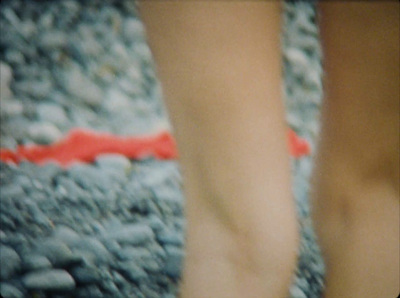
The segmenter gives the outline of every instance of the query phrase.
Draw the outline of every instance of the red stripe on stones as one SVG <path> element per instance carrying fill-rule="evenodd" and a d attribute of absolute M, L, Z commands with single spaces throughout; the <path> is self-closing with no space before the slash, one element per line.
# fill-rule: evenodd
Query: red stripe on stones
<path fill-rule="evenodd" d="M 142 159 L 151 156 L 157 159 L 175 159 L 178 157 L 176 144 L 172 136 L 169 132 L 162 132 L 156 135 L 151 136 L 131 137 L 116 136 L 111 134 L 101 133 L 80 129 L 73 129 L 62 141 L 49 145 L 38 145 L 18 146 L 15 151 L 7 149 L 0 149 L 0 160 L 4 162 L 17 164 L 24 160 L 41 165 L 50 162 L 55 162 L 62 166 L 66 167 L 75 162 L 84 162 L 89 163 L 94 161 L 98 155 L 107 153 L 120 154 L 132 159 Z M 290 153 L 294 158 L 299 158 L 310 153 L 310 147 L 306 140 L 298 137 L 294 131 L 289 130 L 289 145 Z"/>

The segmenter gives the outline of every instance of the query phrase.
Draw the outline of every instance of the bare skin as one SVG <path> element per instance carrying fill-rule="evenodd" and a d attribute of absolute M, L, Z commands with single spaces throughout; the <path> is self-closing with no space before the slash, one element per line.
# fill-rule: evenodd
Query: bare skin
<path fill-rule="evenodd" d="M 185 185 L 186 203 L 186 213 L 188 221 L 186 256 L 181 297 L 286 297 L 296 261 L 297 243 L 297 228 L 294 204 L 290 189 L 290 177 L 286 133 L 281 94 L 282 83 L 279 40 L 280 24 L 280 2 L 178 1 L 142 1 L 140 5 L 141 14 L 147 26 L 149 41 L 154 53 L 178 144 Z"/>
<path fill-rule="evenodd" d="M 291 195 L 286 134 L 281 95 L 281 54 L 279 46 L 280 14 L 279 1 L 168 1 L 140 1 L 140 11 L 147 29 L 149 42 L 154 54 L 180 152 L 180 161 L 184 176 L 188 225 L 185 261 L 181 297 L 286 297 L 295 266 L 298 239 L 294 205 Z M 396 297 L 399 290 L 399 77 L 399 3 L 362 2 L 321 2 L 321 22 L 327 74 L 322 138 L 314 177 L 313 214 L 327 266 L 326 297 Z"/>
<path fill-rule="evenodd" d="M 399 289 L 399 106 L 399 2 L 343 2 L 339 1 L 329 2 L 320 2 L 322 41 L 325 55 L 326 89 L 322 135 L 314 178 L 314 220 L 327 265 L 326 289 L 325 297 L 397 297 Z"/>

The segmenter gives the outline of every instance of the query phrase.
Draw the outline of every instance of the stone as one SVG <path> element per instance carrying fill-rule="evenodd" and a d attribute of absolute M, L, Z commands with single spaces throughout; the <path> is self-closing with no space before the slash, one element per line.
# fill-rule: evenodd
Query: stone
<path fill-rule="evenodd" d="M 89 257 L 89 262 L 97 264 L 103 263 L 107 263 L 113 258 L 108 251 L 100 241 L 93 237 L 86 237 L 80 239 L 74 243 L 70 244 L 72 251 L 78 254 L 82 254 Z"/>
<path fill-rule="evenodd" d="M 22 264 L 22 269 L 25 271 L 32 271 L 36 270 L 43 269 L 51 268 L 51 262 L 46 257 L 39 255 L 30 255 L 26 257 L 25 257 Z"/>
<path fill-rule="evenodd" d="M 306 294 L 299 288 L 295 286 L 293 286 L 292 288 L 291 286 L 290 293 L 290 297 L 293 298 L 307 298 Z"/>
<path fill-rule="evenodd" d="M 292 68 L 294 73 L 298 75 L 308 68 L 308 59 L 305 53 L 304 53 L 300 50 L 296 48 L 288 48 L 284 53 L 285 58 L 291 63 L 292 63 Z"/>
<path fill-rule="evenodd" d="M 9 65 L 6 64 L 2 62 L 0 62 L 0 102 L 6 99 L 11 97 L 12 93 L 10 88 L 10 84 L 12 79 L 12 71 Z"/>
<path fill-rule="evenodd" d="M 119 113 L 117 112 L 129 109 L 128 110 L 132 109 L 132 98 L 131 98 L 127 95 L 118 89 L 114 88 L 110 88 L 112 89 L 108 89 L 106 93 L 105 98 L 104 106 L 107 111 L 111 113 Z"/>
<path fill-rule="evenodd" d="M 18 101 L 14 100 L 8 100 L 4 98 L 3 97 L 3 96 L 0 91 L 0 111 L 1 115 L 7 117 L 20 116 L 23 112 L 24 109 L 22 103 Z"/>
<path fill-rule="evenodd" d="M 25 193 L 21 185 L 17 184 L 10 184 L 6 185 L 2 185 L 1 188 L 1 197 L 2 201 L 6 198 L 14 200 L 14 201 L 18 201 L 22 199 L 25 195 Z"/>
<path fill-rule="evenodd" d="M 100 283 L 102 279 L 98 271 L 95 267 L 87 266 L 85 267 L 76 267 L 71 270 L 71 274 L 75 281 L 79 284 L 87 284 Z"/>
<path fill-rule="evenodd" d="M 120 229 L 112 231 L 108 231 L 109 234 L 108 237 L 121 243 L 133 245 L 141 245 L 146 243 L 154 239 L 154 233 L 151 228 L 145 225 L 141 224 L 129 224 L 124 226 Z"/>
<path fill-rule="evenodd" d="M 130 17 L 129 17 L 124 20 L 123 25 L 123 37 L 124 37 L 126 41 L 130 42 L 131 41 L 137 40 L 138 37 L 143 39 L 145 32 L 145 30 L 143 25 L 138 19 Z"/>
<path fill-rule="evenodd" d="M 23 54 L 19 51 L 14 49 L 7 49 L 5 53 L 5 60 L 12 65 L 14 65 L 23 64 L 25 61 Z"/>
<path fill-rule="evenodd" d="M 147 278 L 148 276 L 147 274 L 142 268 L 137 265 L 136 261 L 125 261 L 127 262 L 119 263 L 119 270 L 124 277 L 131 281 L 135 282 L 139 282 L 139 281 Z"/>
<path fill-rule="evenodd" d="M 32 123 L 28 129 L 29 135 L 31 139 L 40 144 L 48 144 L 53 143 L 61 139 L 62 138 L 62 134 L 60 130 L 54 125 L 52 123 L 46 122 L 35 122 L 37 123 Z"/>
<path fill-rule="evenodd" d="M 37 106 L 37 114 L 40 120 L 44 122 L 48 122 L 54 124 L 58 126 L 63 125 L 68 122 L 68 119 L 65 111 L 60 105 L 56 104 L 42 103 Z"/>
<path fill-rule="evenodd" d="M 57 291 L 66 291 L 74 289 L 76 285 L 74 280 L 70 274 L 67 271 L 59 269 L 53 269 L 49 270 L 37 271 L 29 273 L 22 278 L 22 281 L 25 287 L 29 290 L 34 290 Z"/>
<path fill-rule="evenodd" d="M 135 260 L 138 262 L 143 261 L 145 262 L 153 258 L 150 251 L 145 248 L 141 247 L 126 247 L 117 252 L 117 257 L 121 260 L 123 261 L 128 260 Z"/>
<path fill-rule="evenodd" d="M 165 231 L 157 234 L 157 239 L 162 245 L 169 244 L 178 246 L 182 246 L 184 243 L 183 239 L 183 235 L 181 235 L 175 232 L 169 231 Z"/>
<path fill-rule="evenodd" d="M 164 268 L 164 272 L 169 276 L 176 279 L 180 277 L 181 275 L 184 254 L 182 250 L 172 246 L 167 246 L 166 249 L 167 253 L 167 257 Z"/>
<path fill-rule="evenodd" d="M 0 245 L 0 280 L 6 280 L 10 278 L 16 274 L 20 268 L 21 266 L 21 260 L 19 256 L 16 252 L 15 250 L 10 247 L 2 245 Z"/>
<path fill-rule="evenodd" d="M 3 298 L 23 298 L 24 296 L 22 292 L 18 289 L 12 285 L 7 283 L 0 283 L 0 296 Z"/>
<path fill-rule="evenodd" d="M 118 154 L 102 154 L 96 157 L 96 164 L 102 169 L 107 169 L 111 168 L 116 170 L 119 171 L 125 172 L 129 171 L 132 167 L 131 161 L 129 159 L 122 155 Z"/>
<path fill-rule="evenodd" d="M 90 286 L 82 287 L 78 288 L 75 292 L 77 298 L 89 298 L 87 297 L 94 298 L 104 298 L 105 296 L 101 291 L 96 285 L 88 285 Z"/>
<path fill-rule="evenodd" d="M 36 249 L 37 253 L 46 256 L 55 267 L 64 267 L 79 263 L 82 260 L 75 254 L 73 254 L 69 247 L 60 240 L 55 238 L 49 238 L 43 240 L 36 245 Z"/>
<path fill-rule="evenodd" d="M 34 79 L 36 80 L 32 80 L 18 81 L 20 82 L 14 84 L 13 87 L 14 91 L 19 94 L 38 99 L 43 99 L 49 95 L 50 94 L 53 87 L 52 82 L 49 80 L 44 80 Z"/>
<path fill-rule="evenodd" d="M 64 74 L 64 78 L 63 85 L 66 91 L 72 95 L 80 99 L 86 104 L 92 107 L 96 107 L 100 105 L 103 100 L 103 96 L 101 88 L 89 79 L 88 76 L 83 73 L 79 66 L 73 66 Z"/>
<path fill-rule="evenodd" d="M 52 30 L 52 31 L 48 30 L 44 31 L 39 40 L 39 46 L 45 50 L 51 50 L 65 46 L 67 43 L 67 34 L 61 31 Z"/>

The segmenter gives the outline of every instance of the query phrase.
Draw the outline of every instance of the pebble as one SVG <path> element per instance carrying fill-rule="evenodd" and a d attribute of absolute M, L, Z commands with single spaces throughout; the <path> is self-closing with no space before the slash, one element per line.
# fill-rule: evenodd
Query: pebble
<path fill-rule="evenodd" d="M 169 276 L 173 278 L 179 278 L 181 274 L 182 266 L 184 255 L 182 249 L 177 248 L 173 246 L 166 246 L 165 248 L 167 253 L 167 257 L 164 269 L 165 273 Z"/>
<path fill-rule="evenodd" d="M 86 104 L 92 107 L 97 107 L 102 103 L 103 97 L 102 91 L 100 87 L 90 80 L 82 71 L 79 66 L 72 66 L 64 75 L 64 81 L 62 82 L 64 87 L 67 92 L 81 100 Z"/>
<path fill-rule="evenodd" d="M 98 283 L 102 280 L 100 275 L 98 271 L 95 267 L 87 266 L 85 267 L 76 267 L 72 269 L 71 274 L 76 282 L 79 284 L 89 284 Z"/>
<path fill-rule="evenodd" d="M 124 226 L 120 229 L 112 231 L 108 231 L 108 237 L 119 242 L 123 244 L 138 245 L 142 245 L 154 239 L 154 233 L 151 228 L 143 224 L 137 223 L 139 224 L 130 224 Z"/>
<path fill-rule="evenodd" d="M 59 269 L 52 269 L 50 270 L 37 271 L 29 273 L 22 278 L 22 281 L 25 287 L 30 290 L 60 291 L 66 291 L 71 290 L 75 288 L 75 282 L 71 275 L 67 271 Z"/>
<path fill-rule="evenodd" d="M 19 51 L 11 49 L 7 49 L 5 53 L 5 60 L 9 62 L 12 66 L 13 65 L 23 64 L 25 61 L 23 54 Z"/>
<path fill-rule="evenodd" d="M 94 285 L 90 285 L 85 287 L 77 289 L 76 293 L 76 297 L 79 298 L 89 298 L 87 297 L 94 298 L 104 298 L 105 296 L 103 292 L 98 288 L 99 287 Z"/>
<path fill-rule="evenodd" d="M 123 261 L 128 260 L 136 260 L 139 264 L 139 262 L 143 263 L 143 261 L 146 261 L 152 259 L 152 256 L 150 251 L 145 248 L 139 247 L 126 247 L 117 252 L 117 254 L 118 258 Z"/>
<path fill-rule="evenodd" d="M 78 254 L 79 256 L 82 252 L 88 257 L 90 262 L 95 264 L 108 263 L 112 257 L 108 251 L 100 241 L 93 237 L 88 237 L 81 239 L 71 244 L 72 251 Z"/>
<path fill-rule="evenodd" d="M 13 84 L 13 88 L 14 90 L 17 94 L 26 96 L 41 100 L 47 97 L 51 93 L 53 86 L 51 81 L 49 80 L 28 80 L 24 81 L 20 81 L 17 83 Z"/>
<path fill-rule="evenodd" d="M 48 238 L 50 239 L 45 239 L 38 243 L 36 247 L 37 253 L 41 254 L 47 257 L 54 266 L 58 267 L 62 267 L 77 263 L 81 260 L 75 255 L 72 252 L 68 246 L 59 240 L 54 238 Z"/>
<path fill-rule="evenodd" d="M 67 34 L 63 32 L 52 30 L 54 31 L 45 31 L 41 36 L 39 40 L 39 46 L 43 48 L 43 50 L 52 50 L 58 48 L 60 48 L 66 46 L 67 42 Z"/>
<path fill-rule="evenodd" d="M 13 248 L 7 246 L 1 245 L 0 246 L 0 280 L 6 280 L 13 276 L 17 273 L 21 266 L 21 260 L 19 256 Z"/>
<path fill-rule="evenodd" d="M 120 171 L 125 173 L 130 170 L 131 170 L 132 166 L 131 162 L 129 159 L 122 155 L 118 154 L 102 154 L 96 157 L 96 163 L 101 170 L 115 169 L 116 171 Z"/>
<path fill-rule="evenodd" d="M 0 100 L 2 101 L 11 97 L 12 93 L 10 89 L 10 85 L 12 78 L 12 71 L 10 66 L 2 62 L 0 62 Z"/>
<path fill-rule="evenodd" d="M 28 129 L 29 135 L 31 139 L 40 144 L 50 144 L 55 142 L 61 139 L 62 138 L 62 134 L 60 130 L 53 124 L 49 122 L 35 122 L 37 123 L 32 123 Z"/>
<path fill-rule="evenodd" d="M 304 69 L 305 71 L 308 67 L 308 59 L 305 53 L 296 48 L 288 48 L 284 53 L 284 55 L 288 60 L 291 64 L 292 62 L 293 72 L 297 75 L 304 75 Z"/>
<path fill-rule="evenodd" d="M 65 111 L 64 110 L 60 105 L 56 104 L 54 104 L 42 103 L 37 106 L 37 114 L 40 120 L 44 122 L 53 123 L 57 126 L 61 126 L 68 122 L 68 118 Z"/>
<path fill-rule="evenodd" d="M 51 263 L 48 258 L 45 257 L 40 255 L 30 255 L 23 258 L 22 269 L 25 271 L 32 271 L 36 270 L 43 269 L 51 268 Z"/>
<path fill-rule="evenodd" d="M 104 108 L 110 113 L 116 113 L 124 109 L 133 110 L 133 106 L 131 103 L 132 99 L 121 91 L 115 88 L 111 88 L 106 92 L 105 99 Z"/>
<path fill-rule="evenodd" d="M 182 237 L 184 236 L 175 232 L 163 230 L 158 233 L 157 234 L 157 240 L 163 245 L 170 245 L 183 246 L 184 242 Z"/>
<path fill-rule="evenodd" d="M 12 285 L 7 283 L 0 283 L 0 296 L 4 298 L 23 298 L 24 296 L 22 292 L 18 289 Z"/>
<path fill-rule="evenodd" d="M 4 95 L 0 93 L 0 111 L 1 115 L 6 117 L 21 116 L 22 113 L 24 109 L 22 103 L 18 101 L 14 100 L 8 100 L 2 96 Z"/>
<path fill-rule="evenodd" d="M 145 32 L 143 24 L 135 18 L 134 18 L 129 17 L 124 20 L 123 25 L 123 36 L 127 42 L 135 41 L 139 36 L 139 38 L 143 38 Z"/>
<path fill-rule="evenodd" d="M 118 268 L 122 275 L 129 280 L 135 282 L 139 282 L 144 279 L 148 277 L 147 273 L 140 267 L 137 265 L 136 261 L 132 260 L 133 261 L 127 261 L 119 264 Z"/>

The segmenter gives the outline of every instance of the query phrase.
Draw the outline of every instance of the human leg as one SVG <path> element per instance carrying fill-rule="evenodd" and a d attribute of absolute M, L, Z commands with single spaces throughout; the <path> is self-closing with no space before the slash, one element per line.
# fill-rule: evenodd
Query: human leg
<path fill-rule="evenodd" d="M 327 266 L 326 289 L 325 297 L 396 297 L 399 292 L 399 40 L 399 5 L 397 1 L 353 2 L 328 1 L 320 3 L 322 41 L 325 53 L 326 85 L 326 100 L 323 112 L 322 137 L 314 173 L 313 216 Z"/>
<path fill-rule="evenodd" d="M 148 32 L 149 42 L 155 56 L 161 81 L 177 139 L 184 180 L 188 223 L 185 266 L 183 278 L 182 297 L 285 297 L 295 265 L 297 249 L 297 229 L 294 204 L 291 193 L 286 132 L 281 95 L 281 55 L 279 42 L 280 22 L 280 2 L 226 1 L 141 1 L 139 7 Z"/>

